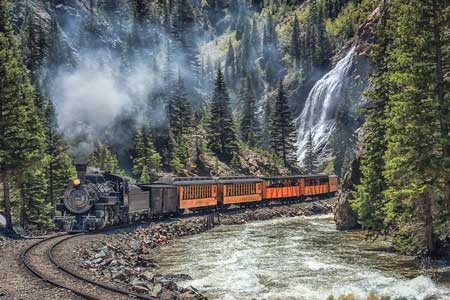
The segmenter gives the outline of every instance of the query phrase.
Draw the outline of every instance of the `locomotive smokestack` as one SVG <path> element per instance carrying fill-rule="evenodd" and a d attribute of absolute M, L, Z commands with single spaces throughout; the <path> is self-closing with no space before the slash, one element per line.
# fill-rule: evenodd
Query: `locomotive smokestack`
<path fill-rule="evenodd" d="M 78 162 L 74 164 L 77 172 L 77 177 L 82 181 L 84 181 L 86 177 L 87 169 L 87 165 L 86 163 Z"/>

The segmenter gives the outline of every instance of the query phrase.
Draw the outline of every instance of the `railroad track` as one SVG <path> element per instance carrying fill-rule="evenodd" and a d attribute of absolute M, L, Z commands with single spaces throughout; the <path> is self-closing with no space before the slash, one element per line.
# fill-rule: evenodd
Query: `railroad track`
<path fill-rule="evenodd" d="M 158 299 L 151 296 L 139 294 L 112 286 L 88 278 L 68 268 L 58 260 L 55 256 L 56 249 L 66 242 L 77 237 L 84 235 L 84 233 L 72 234 L 63 233 L 50 236 L 41 237 L 38 241 L 32 244 L 23 251 L 20 257 L 22 264 L 35 276 L 47 283 L 59 288 L 67 290 L 80 297 L 88 300 L 119 299 L 133 299 L 156 300 Z M 188 213 L 178 218 L 170 218 L 159 220 L 160 222 L 177 220 L 190 218 L 194 216 L 209 216 L 217 214 L 217 212 L 194 212 Z M 105 228 L 104 232 L 137 227 L 148 225 L 148 223 L 120 225 L 110 228 Z M 231 207 L 224 211 L 226 213 L 231 213 L 247 209 L 249 207 Z M 271 203 L 273 207 L 294 204 L 292 203 Z"/>
<path fill-rule="evenodd" d="M 26 268 L 35 276 L 47 283 L 59 288 L 67 290 L 82 298 L 90 300 L 99 300 L 110 299 L 114 300 L 131 299 L 135 299 L 156 300 L 156 298 L 146 295 L 139 294 L 101 283 L 86 277 L 74 271 L 69 269 L 59 262 L 55 257 L 55 249 L 59 247 L 64 243 L 84 234 L 80 233 L 75 235 L 59 234 L 45 238 L 34 243 L 25 249 L 20 256 L 21 261 Z"/>

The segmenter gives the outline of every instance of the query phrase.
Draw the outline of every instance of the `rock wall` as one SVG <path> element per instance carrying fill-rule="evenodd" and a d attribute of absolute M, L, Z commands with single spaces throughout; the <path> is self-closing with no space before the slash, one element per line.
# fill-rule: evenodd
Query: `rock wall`
<path fill-rule="evenodd" d="M 336 224 L 336 228 L 339 230 L 344 230 L 359 229 L 360 226 L 357 221 L 357 217 L 356 213 L 352 209 L 350 203 L 353 198 L 353 191 L 355 190 L 355 186 L 360 183 L 361 174 L 360 169 L 360 165 L 359 158 L 355 158 L 352 162 L 350 170 L 346 173 L 342 181 L 342 184 L 337 203 L 334 209 L 334 217 Z"/>

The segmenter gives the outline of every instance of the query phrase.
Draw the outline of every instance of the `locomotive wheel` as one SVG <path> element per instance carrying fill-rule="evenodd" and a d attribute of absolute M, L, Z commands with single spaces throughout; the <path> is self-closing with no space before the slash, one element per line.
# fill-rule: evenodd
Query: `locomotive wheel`
<path fill-rule="evenodd" d="M 108 214 L 109 216 L 108 210 L 105 210 L 105 216 L 103 217 L 103 221 L 99 224 L 97 229 L 101 229 L 105 228 L 108 223 Z"/>

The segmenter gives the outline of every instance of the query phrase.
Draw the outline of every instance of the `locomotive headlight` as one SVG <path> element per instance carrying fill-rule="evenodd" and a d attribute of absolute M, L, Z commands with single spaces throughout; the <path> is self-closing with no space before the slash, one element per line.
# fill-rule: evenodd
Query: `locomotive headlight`
<path fill-rule="evenodd" d="M 64 198 L 64 203 L 67 209 L 73 213 L 82 214 L 88 211 L 92 208 L 93 204 L 93 200 L 89 193 L 86 189 L 80 188 L 70 189 L 66 194 Z"/>

